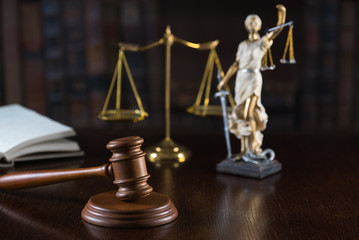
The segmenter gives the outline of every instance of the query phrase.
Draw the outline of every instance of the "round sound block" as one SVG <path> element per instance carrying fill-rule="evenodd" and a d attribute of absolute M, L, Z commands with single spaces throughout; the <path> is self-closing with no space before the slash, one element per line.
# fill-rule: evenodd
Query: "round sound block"
<path fill-rule="evenodd" d="M 177 218 L 178 214 L 177 210 L 170 199 L 165 195 L 155 192 L 151 192 L 149 195 L 128 201 L 120 200 L 116 197 L 116 191 L 109 192 L 101 193 L 91 197 L 82 211 L 82 218 L 86 221 L 92 224 L 107 227 L 129 228 L 150 227 L 162 225 L 173 221 Z"/>

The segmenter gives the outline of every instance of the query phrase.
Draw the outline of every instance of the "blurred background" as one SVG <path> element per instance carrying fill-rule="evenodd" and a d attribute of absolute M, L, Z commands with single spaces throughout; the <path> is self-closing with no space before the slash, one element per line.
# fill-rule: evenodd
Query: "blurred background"
<path fill-rule="evenodd" d="M 287 21 L 294 20 L 294 51 L 297 65 L 282 65 L 279 61 L 283 54 L 288 28 L 276 39 L 272 48 L 275 70 L 263 72 L 263 84 L 262 101 L 269 116 L 267 132 L 359 132 L 359 126 L 359 64 L 359 48 L 358 44 L 359 22 L 359 7 L 357 1 L 349 0 L 254 1 L 238 1 L 140 0 L 1 0 L 0 63 L 0 104 L 19 103 L 77 129 L 103 130 L 107 129 L 137 133 L 145 132 L 164 133 L 165 49 L 163 45 L 141 53 L 126 52 L 126 56 L 145 109 L 149 114 L 148 118 L 138 123 L 124 122 L 105 122 L 98 119 L 97 115 L 102 109 L 118 57 L 118 41 L 144 45 L 157 41 L 163 37 L 167 25 L 171 26 L 172 33 L 178 37 L 194 43 L 206 42 L 218 39 L 220 43 L 217 52 L 223 68 L 227 70 L 234 60 L 239 42 L 248 38 L 243 23 L 247 15 L 253 13 L 258 14 L 263 21 L 261 35 L 269 28 L 275 26 L 277 19 L 276 4 L 281 3 L 287 7 Z M 191 49 L 177 43 L 172 46 L 171 71 L 171 129 L 174 134 L 223 133 L 223 122 L 221 117 L 199 117 L 186 112 L 186 108 L 194 103 L 199 89 L 209 52 Z M 122 91 L 124 108 L 138 108 L 128 80 L 124 74 Z M 211 104 L 219 104 L 211 92 Z M 235 77 L 229 82 L 233 92 Z M 217 82 L 214 73 L 213 94 Z"/>

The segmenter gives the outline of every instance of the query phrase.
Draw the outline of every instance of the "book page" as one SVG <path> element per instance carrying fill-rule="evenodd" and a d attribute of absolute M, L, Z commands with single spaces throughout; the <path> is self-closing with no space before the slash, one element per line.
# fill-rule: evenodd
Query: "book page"
<path fill-rule="evenodd" d="M 35 144 L 29 145 L 30 146 L 27 145 L 16 151 L 15 152 L 11 151 L 11 154 L 7 153 L 7 158 L 16 161 L 18 161 L 18 157 L 36 153 L 55 152 L 71 152 L 80 151 L 80 148 L 77 142 L 71 140 L 65 139 L 56 139 L 54 140 L 48 140 L 44 142 L 40 142 Z"/>
<path fill-rule="evenodd" d="M 50 118 L 41 115 L 34 111 L 16 104 L 9 105 L 0 107 L 0 151 L 5 155 L 11 151 L 15 151 L 24 146 L 34 144 L 38 142 L 59 138 L 74 136 L 75 134 L 74 130 L 70 127 L 50 119 Z"/>

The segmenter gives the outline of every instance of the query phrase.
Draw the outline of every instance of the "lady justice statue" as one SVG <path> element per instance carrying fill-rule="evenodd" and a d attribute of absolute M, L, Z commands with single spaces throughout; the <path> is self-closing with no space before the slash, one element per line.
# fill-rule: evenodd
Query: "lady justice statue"
<path fill-rule="evenodd" d="M 230 79 L 236 72 L 235 93 L 235 101 L 236 105 L 232 112 L 228 117 L 228 125 L 229 131 L 241 140 L 241 151 L 238 155 L 234 156 L 232 160 L 242 160 L 245 162 L 250 162 L 258 165 L 265 161 L 274 160 L 274 152 L 270 149 L 262 150 L 261 148 L 263 137 L 262 131 L 266 128 L 268 117 L 261 102 L 262 80 L 262 76 L 260 72 L 263 56 L 273 43 L 273 41 L 282 31 L 283 27 L 279 27 L 274 31 L 269 32 L 261 38 L 258 32 L 261 28 L 262 23 L 260 17 L 254 14 L 252 14 L 246 17 L 244 24 L 248 34 L 248 39 L 243 41 L 239 44 L 235 62 L 230 67 L 217 87 L 220 92 Z M 285 23 L 286 13 L 286 8 L 280 4 L 275 7 L 278 9 L 278 17 L 277 26 L 281 26 Z"/>

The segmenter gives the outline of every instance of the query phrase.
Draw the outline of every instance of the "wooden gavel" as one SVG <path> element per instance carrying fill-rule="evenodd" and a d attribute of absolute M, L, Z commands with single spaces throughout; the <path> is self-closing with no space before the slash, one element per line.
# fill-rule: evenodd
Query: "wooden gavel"
<path fill-rule="evenodd" d="M 7 174 L 0 177 L 0 189 L 12 190 L 28 188 L 40 186 L 94 176 L 114 176 L 114 184 L 118 185 L 118 190 L 114 191 L 97 194 L 90 199 L 82 211 L 82 218 L 88 222 L 97 225 L 111 227 L 148 227 L 160 225 L 168 223 L 176 219 L 178 214 L 177 210 L 169 198 L 162 194 L 154 192 L 152 187 L 146 182 L 150 176 L 147 171 L 144 155 L 146 154 L 140 149 L 143 143 L 142 137 L 132 136 L 117 139 L 109 142 L 106 147 L 112 152 L 112 157 L 108 160 L 112 163 L 96 167 L 75 169 L 30 171 L 18 173 Z"/>

